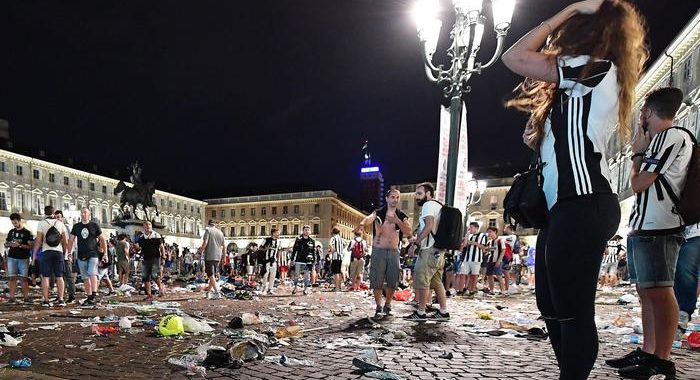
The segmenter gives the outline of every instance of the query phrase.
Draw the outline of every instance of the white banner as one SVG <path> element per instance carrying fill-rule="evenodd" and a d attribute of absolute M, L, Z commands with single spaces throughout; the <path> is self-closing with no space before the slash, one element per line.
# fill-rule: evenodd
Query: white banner
<path fill-rule="evenodd" d="M 458 160 L 454 207 L 460 209 L 466 216 L 468 192 L 467 194 L 468 183 L 471 179 L 468 170 L 468 143 L 467 134 L 466 105 L 462 104 L 459 140 Z M 440 115 L 440 130 L 438 160 L 438 171 L 436 189 L 436 199 L 444 203 L 446 199 L 447 167 L 449 149 L 450 107 L 442 107 Z"/>

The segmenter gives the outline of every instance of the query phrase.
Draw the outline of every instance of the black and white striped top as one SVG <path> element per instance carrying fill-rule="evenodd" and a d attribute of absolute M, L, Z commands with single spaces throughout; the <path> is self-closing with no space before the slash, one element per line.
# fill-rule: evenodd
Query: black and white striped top
<path fill-rule="evenodd" d="M 607 251 L 603 259 L 603 263 L 613 263 L 619 261 L 619 254 L 623 248 L 622 249 L 622 244 L 618 241 L 613 240 L 608 242 L 607 247 Z"/>
<path fill-rule="evenodd" d="M 644 171 L 659 174 L 654 183 L 642 193 L 635 194 L 635 201 L 631 214 L 629 226 L 632 230 L 631 234 L 662 234 L 683 231 L 684 223 L 669 193 L 671 192 L 679 197 L 686 181 L 687 169 L 691 157 L 693 142 L 689 134 L 681 129 L 669 128 L 655 135 L 652 139 L 643 159 L 640 172 Z"/>
<path fill-rule="evenodd" d="M 544 136 L 540 149 L 542 161 L 546 164 L 543 169 L 544 182 L 543 187 L 550 210 L 557 201 L 595 193 L 612 193 L 609 169 L 605 155 L 606 147 L 618 120 L 618 87 L 616 75 L 616 66 L 609 60 L 598 60 L 584 70 L 590 60 L 590 56 L 564 56 L 557 59 L 558 72 L 559 76 L 558 87 L 550 114 L 544 126 Z"/>
<path fill-rule="evenodd" d="M 483 253 L 482 249 L 475 245 L 467 245 L 464 252 L 465 256 L 464 261 L 469 262 L 483 262 Z M 470 234 L 468 238 L 469 242 L 475 242 L 482 245 L 486 246 L 488 243 L 488 235 L 484 233 L 479 233 L 475 234 Z"/>
<path fill-rule="evenodd" d="M 334 252 L 332 254 L 331 260 L 342 260 L 343 258 L 343 254 L 344 244 L 343 240 L 340 235 L 333 235 L 330 240 L 330 245 L 334 248 Z"/>
<path fill-rule="evenodd" d="M 265 250 L 265 263 L 276 263 L 277 257 L 277 253 L 281 247 L 279 246 L 281 245 L 279 239 L 266 238 L 266 239 L 262 246 Z"/>

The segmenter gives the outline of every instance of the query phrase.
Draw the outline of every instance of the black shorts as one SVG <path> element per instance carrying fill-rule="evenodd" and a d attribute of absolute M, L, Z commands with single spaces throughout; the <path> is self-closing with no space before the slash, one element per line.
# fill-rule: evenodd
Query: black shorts
<path fill-rule="evenodd" d="M 142 265 L 142 280 L 145 282 L 153 280 L 155 281 L 159 280 L 160 276 L 160 258 L 153 258 L 151 259 L 147 259 L 143 260 Z"/>
<path fill-rule="evenodd" d="M 331 272 L 333 275 L 342 273 L 341 272 L 342 262 L 342 260 L 332 260 L 331 263 Z"/>

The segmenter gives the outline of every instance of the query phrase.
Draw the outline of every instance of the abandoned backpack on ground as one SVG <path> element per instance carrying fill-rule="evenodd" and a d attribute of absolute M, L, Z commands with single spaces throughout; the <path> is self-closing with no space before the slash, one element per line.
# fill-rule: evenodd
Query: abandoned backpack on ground
<path fill-rule="evenodd" d="M 540 228 L 544 227 L 546 220 L 547 205 L 545 196 L 542 187 L 543 182 L 542 169 L 546 163 L 542 163 L 539 154 L 534 152 L 530 167 L 527 171 L 518 174 L 514 177 L 514 181 L 505 197 L 503 202 L 504 212 L 504 221 L 508 224 L 520 225 L 525 228 Z"/>

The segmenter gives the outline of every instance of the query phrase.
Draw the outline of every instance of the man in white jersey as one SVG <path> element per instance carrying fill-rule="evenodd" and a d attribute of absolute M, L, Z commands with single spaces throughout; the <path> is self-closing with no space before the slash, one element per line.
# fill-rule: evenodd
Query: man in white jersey
<path fill-rule="evenodd" d="M 643 348 L 621 358 L 606 361 L 609 365 L 620 368 L 619 372 L 622 377 L 637 378 L 648 378 L 655 375 L 675 376 L 675 365 L 669 359 L 679 317 L 679 307 L 673 291 L 676 266 L 680 247 L 684 240 L 684 222 L 671 198 L 680 195 L 685 183 L 693 145 L 691 135 L 686 131 L 673 127 L 673 119 L 683 100 L 683 93 L 677 88 L 661 88 L 648 93 L 640 112 L 640 123 L 632 142 L 633 162 L 630 179 L 632 189 L 635 193 L 635 201 L 630 219 L 630 231 L 627 244 L 630 281 L 636 284 L 641 301 L 644 338 Z"/>
<path fill-rule="evenodd" d="M 483 251 L 487 249 L 488 235 L 484 233 L 479 233 L 479 224 L 476 222 L 471 222 L 469 226 L 469 232 L 462 243 L 463 246 L 460 261 L 457 272 L 458 276 L 458 288 L 461 294 L 472 296 L 477 292 L 476 287 L 484 256 Z"/>

